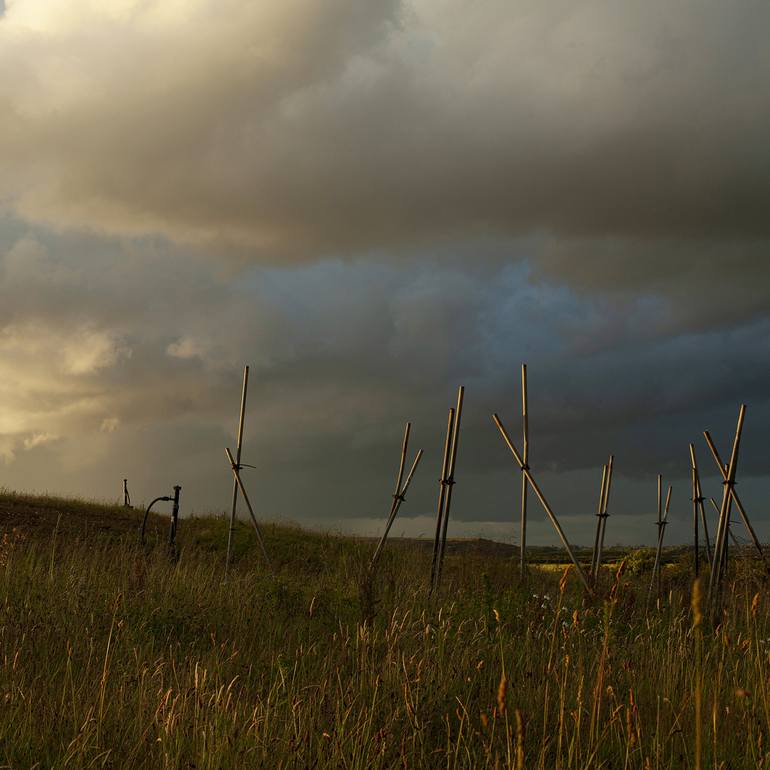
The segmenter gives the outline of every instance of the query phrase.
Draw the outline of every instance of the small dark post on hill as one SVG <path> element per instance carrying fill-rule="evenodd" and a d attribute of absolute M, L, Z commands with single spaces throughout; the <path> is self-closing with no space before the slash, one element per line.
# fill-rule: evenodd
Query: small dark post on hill
<path fill-rule="evenodd" d="M 181 486 L 174 485 L 174 496 L 159 496 L 152 500 L 145 510 L 140 535 L 140 540 L 143 546 L 145 544 L 146 528 L 147 523 L 150 512 L 156 503 L 161 502 L 173 502 L 168 544 L 170 552 L 175 556 L 176 554 L 176 538 L 178 526 L 179 502 L 180 500 Z"/>
<path fill-rule="evenodd" d="M 522 362 L 521 369 L 522 415 L 522 435 L 523 439 L 522 452 L 523 463 L 528 469 L 529 453 L 528 406 L 527 379 L 527 365 Z M 526 570 L 526 538 L 527 516 L 527 503 L 528 485 L 526 476 L 522 470 L 521 479 L 521 508 L 520 531 L 520 572 L 523 577 Z"/>
<path fill-rule="evenodd" d="M 131 501 L 129 492 L 127 484 L 127 479 L 123 479 L 123 487 L 124 507 L 131 508 Z"/>
<path fill-rule="evenodd" d="M 177 545 L 176 540 L 178 524 L 179 507 L 180 501 L 181 486 L 175 484 L 174 489 L 173 505 L 172 509 L 171 522 L 169 537 L 169 548 L 173 555 L 176 556 L 177 550 Z"/>
<path fill-rule="evenodd" d="M 226 455 L 230 464 L 235 481 L 242 495 L 247 507 L 257 538 L 264 559 L 269 569 L 272 571 L 272 567 L 258 523 L 240 474 L 240 469 L 229 448 L 225 448 Z"/>
<path fill-rule="evenodd" d="M 569 543 L 552 509 L 548 503 L 528 467 L 526 467 L 522 456 L 515 447 L 498 415 L 496 413 L 491 416 L 518 465 L 549 518 L 571 560 L 584 587 L 589 594 L 593 593 L 585 573 L 575 556 Z"/>
<path fill-rule="evenodd" d="M 406 481 L 402 484 L 411 427 L 411 422 L 407 422 L 405 429 L 398 472 L 393 499 L 387 521 L 385 530 L 374 553 L 370 566 L 370 572 L 374 572 L 388 535 L 398 513 L 401 505 L 405 500 L 405 496 L 423 453 L 423 449 L 419 450 L 407 475 Z"/>
<path fill-rule="evenodd" d="M 249 373 L 249 367 L 247 364 L 244 368 L 241 403 L 240 407 L 235 460 L 234 467 L 236 471 L 240 471 L 241 465 L 242 444 L 244 427 L 247 394 Z M 233 487 L 231 511 L 228 533 L 225 570 L 226 575 L 230 564 L 232 552 L 232 543 L 235 526 L 235 522 L 239 487 L 238 475 L 236 474 Z"/>
<path fill-rule="evenodd" d="M 430 592 L 434 591 L 439 587 L 447 539 L 448 523 L 454 480 L 454 475 L 459 444 L 459 435 L 464 393 L 464 386 L 459 386 L 458 391 L 456 409 L 450 409 L 440 483 L 439 498 L 431 575 L 431 581 Z"/>

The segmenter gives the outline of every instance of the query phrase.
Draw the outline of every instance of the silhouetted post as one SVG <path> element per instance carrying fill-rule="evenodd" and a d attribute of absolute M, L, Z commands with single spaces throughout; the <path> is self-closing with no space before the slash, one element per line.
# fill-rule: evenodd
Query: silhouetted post
<path fill-rule="evenodd" d="M 176 555 L 176 538 L 178 525 L 178 521 L 181 486 L 175 484 L 174 489 L 174 493 L 169 540 L 169 547 L 173 554 Z"/>
<path fill-rule="evenodd" d="M 522 457 L 511 440 L 499 416 L 495 413 L 491 416 L 519 467 L 524 474 L 528 482 L 549 518 L 571 560 L 584 587 L 589 594 L 594 594 L 585 573 L 575 556 L 569 543 L 552 509 L 545 498 L 529 468 L 526 468 Z"/>
<path fill-rule="evenodd" d="M 528 468 L 529 456 L 528 406 L 527 375 L 527 364 L 521 364 L 522 417 L 522 428 L 523 436 L 522 457 L 524 466 Z M 521 509 L 520 532 L 520 572 L 523 577 L 526 570 L 526 540 L 528 483 L 525 475 L 522 471 L 521 478 Z"/>
<path fill-rule="evenodd" d="M 124 506 L 125 507 L 130 508 L 131 506 L 130 496 L 127 485 L 127 479 L 124 479 L 123 482 Z"/>
<path fill-rule="evenodd" d="M 235 469 L 239 472 L 241 468 L 241 457 L 246 405 L 249 371 L 249 365 L 244 367 L 241 404 L 240 408 L 235 460 Z M 226 556 L 225 575 L 230 565 L 232 550 L 232 543 L 234 534 L 237 505 L 237 499 L 239 487 L 239 476 L 236 474 L 233 487 L 231 513 L 229 525 Z"/>

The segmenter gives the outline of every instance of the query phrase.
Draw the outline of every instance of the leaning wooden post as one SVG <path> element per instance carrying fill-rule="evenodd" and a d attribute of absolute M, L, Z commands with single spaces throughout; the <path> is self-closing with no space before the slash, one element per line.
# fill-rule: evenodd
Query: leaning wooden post
<path fill-rule="evenodd" d="M 249 365 L 244 367 L 241 404 L 240 408 L 235 461 L 235 469 L 240 472 L 241 466 L 241 458 L 247 393 L 249 372 Z M 239 477 L 235 476 L 232 497 L 231 513 L 229 525 L 225 569 L 225 574 L 227 574 L 231 559 L 233 538 L 234 534 L 237 505 L 237 499 L 239 487 Z"/>
<path fill-rule="evenodd" d="M 606 530 L 606 523 L 608 516 L 608 507 L 609 499 L 612 483 L 614 463 L 614 455 L 610 455 L 607 466 L 607 479 L 605 487 L 602 514 L 600 518 L 601 526 L 595 570 L 595 582 L 598 578 L 601 567 L 604 541 Z"/>
<path fill-rule="evenodd" d="M 594 583 L 596 582 L 596 564 L 599 546 L 599 542 L 601 531 L 602 514 L 604 501 L 605 489 L 607 478 L 607 464 L 603 465 L 599 499 L 596 513 L 597 519 L 594 547 L 593 547 L 590 571 L 589 573 Z"/>
<path fill-rule="evenodd" d="M 526 540 L 528 483 L 525 475 L 522 471 L 521 478 L 521 507 L 520 530 L 520 572 L 523 577 L 526 570 Z M 524 465 L 528 468 L 529 456 L 528 404 L 527 377 L 527 364 L 521 364 L 521 373 L 523 444 L 522 448 Z"/>
<path fill-rule="evenodd" d="M 742 520 L 751 538 L 754 545 L 760 556 L 763 556 L 763 550 L 756 534 L 751 524 L 736 490 L 734 484 L 730 489 L 730 493 L 733 501 L 736 505 Z M 729 465 L 722 463 L 719 453 L 708 431 L 704 431 L 704 436 L 723 479 L 726 482 L 729 472 Z"/>
<path fill-rule="evenodd" d="M 446 436 L 441 469 L 441 475 L 439 479 L 439 492 L 437 508 L 436 529 L 434 542 L 429 591 L 432 591 L 434 586 L 439 554 L 444 506 L 448 481 L 449 464 L 455 411 L 453 407 L 449 409 Z"/>
<path fill-rule="evenodd" d="M 505 428 L 496 412 L 492 417 L 512 455 L 524 474 L 550 520 L 571 560 L 584 587 L 589 594 L 594 594 L 584 571 L 576 558 L 568 541 L 552 509 L 544 496 L 532 474 L 530 469 L 525 467 L 523 459 L 508 435 Z"/>
<path fill-rule="evenodd" d="M 398 497 L 397 503 L 392 510 L 387 523 L 386 528 L 370 565 L 370 570 L 373 571 L 379 558 L 381 552 L 391 528 L 400 509 L 401 504 L 405 501 L 405 497 L 417 467 L 423 455 L 423 451 L 421 448 L 417 454 Z"/>
<path fill-rule="evenodd" d="M 240 476 L 239 468 L 231 453 L 229 448 L 225 448 L 226 455 L 231 466 L 235 481 L 239 488 L 247 507 L 257 538 L 262 553 L 269 570 L 272 571 L 272 567 L 262 536 L 259 526 L 247 493 Z"/>
<path fill-rule="evenodd" d="M 388 517 L 385 530 L 379 542 L 372 559 L 369 570 L 373 571 L 383 548 L 391 527 L 400 507 L 401 503 L 405 501 L 405 494 L 407 490 L 417 466 L 422 456 L 422 450 L 419 451 L 402 488 L 402 483 L 408 445 L 411 423 L 407 421 L 402 446 L 400 462 L 392 504 Z"/>
<path fill-rule="evenodd" d="M 731 455 L 724 481 L 723 495 L 710 579 L 708 597 L 712 610 L 716 609 L 723 575 L 726 567 L 725 561 L 731 504 L 733 497 L 741 435 L 745 419 L 746 405 L 741 405 L 738 418 Z"/>
<path fill-rule="evenodd" d="M 459 443 L 460 425 L 464 395 L 464 386 L 459 386 L 452 435 L 452 445 L 450 455 L 449 472 L 447 480 L 447 490 L 445 500 L 445 508 L 442 525 L 442 532 L 438 564 L 436 572 L 436 584 L 434 588 L 438 589 L 440 581 L 446 547 L 448 524 L 453 488 L 455 482 L 454 477 Z"/>

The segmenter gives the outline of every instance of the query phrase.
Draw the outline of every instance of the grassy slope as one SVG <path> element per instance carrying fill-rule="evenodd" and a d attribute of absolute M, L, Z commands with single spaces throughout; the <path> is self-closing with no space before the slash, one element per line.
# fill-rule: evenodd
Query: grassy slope
<path fill-rule="evenodd" d="M 534 570 L 526 582 L 517 580 L 509 557 L 466 545 L 448 557 L 441 595 L 431 600 L 424 589 L 431 554 L 419 543 L 402 543 L 386 552 L 374 587 L 362 580 L 372 543 L 275 526 L 265 527 L 266 542 L 277 571 L 273 577 L 262 567 L 250 529 L 237 528 L 235 567 L 225 583 L 222 573 L 226 523 L 221 519 L 184 520 L 180 528 L 181 558 L 171 563 L 163 546 L 167 521 L 153 519 L 148 550 L 137 544 L 138 513 L 83 502 L 0 495 L 0 766 L 17 767 L 289 767 L 516 766 L 518 747 L 525 767 L 691 767 L 694 753 L 697 636 L 691 630 L 689 578 L 674 566 L 667 574 L 666 596 L 659 608 L 646 606 L 647 575 L 624 574 L 612 599 L 608 574 L 603 597 L 585 602 L 573 575 L 559 585 L 559 572 Z M 763 599 L 751 600 L 765 583 L 751 564 L 735 571 L 722 627 L 703 634 L 703 766 L 769 767 L 770 713 L 767 683 L 768 612 Z"/>

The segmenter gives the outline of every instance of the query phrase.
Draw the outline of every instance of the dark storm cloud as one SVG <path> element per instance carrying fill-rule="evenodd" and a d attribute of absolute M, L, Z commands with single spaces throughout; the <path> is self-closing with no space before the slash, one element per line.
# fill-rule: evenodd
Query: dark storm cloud
<path fill-rule="evenodd" d="M 264 515 L 372 532 L 388 498 L 404 420 L 414 421 L 413 443 L 427 451 L 406 512 L 405 531 L 416 535 L 432 511 L 446 411 L 460 382 L 468 387 L 456 497 L 457 532 L 502 534 L 515 514 L 516 475 L 510 458 L 491 422 L 489 413 L 499 410 L 515 438 L 519 435 L 519 363 L 529 362 L 533 464 L 575 540 L 584 539 L 585 519 L 593 511 L 598 466 L 614 451 L 619 475 L 616 513 L 628 514 L 614 536 L 625 541 L 648 537 L 639 517 L 652 508 L 655 472 L 677 481 L 676 519 L 686 515 L 687 444 L 709 427 L 722 448 L 728 445 L 739 402 L 750 403 L 741 473 L 765 475 L 763 436 L 770 427 L 770 368 L 750 357 L 770 332 L 768 318 L 725 330 L 649 336 L 644 323 L 650 312 L 666 313 L 666 297 L 629 296 L 622 303 L 534 278 L 530 260 L 491 261 L 483 271 L 468 266 L 463 247 L 455 259 L 425 255 L 411 264 L 366 260 L 224 273 L 173 248 L 149 242 L 88 241 L 44 232 L 19 233 L 15 225 L 3 248 L 4 326 L 0 341 L 4 483 L 17 487 L 114 497 L 127 475 L 137 500 L 157 494 L 174 481 L 184 484 L 186 510 L 218 510 L 227 503 L 229 480 L 222 447 L 233 442 L 242 363 L 253 365 L 245 456 L 259 468 L 249 473 Z M 708 485 L 718 489 L 703 445 L 698 442 Z M 530 246 L 512 246 L 515 255 Z"/>

